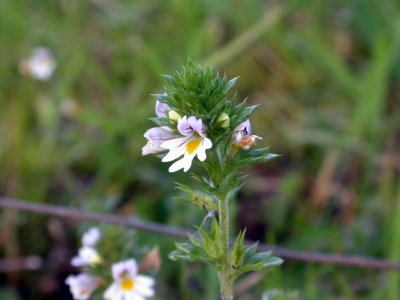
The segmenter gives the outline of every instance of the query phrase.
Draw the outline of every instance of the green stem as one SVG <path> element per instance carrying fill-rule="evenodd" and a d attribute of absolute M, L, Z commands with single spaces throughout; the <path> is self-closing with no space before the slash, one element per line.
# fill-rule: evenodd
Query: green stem
<path fill-rule="evenodd" d="M 233 299 L 232 292 L 232 283 L 229 277 L 230 273 L 229 245 L 229 219 L 228 200 L 225 194 L 219 201 L 219 230 L 220 240 L 222 252 L 222 265 L 221 269 L 218 273 L 220 283 L 221 291 L 221 300 L 229 300 Z"/>

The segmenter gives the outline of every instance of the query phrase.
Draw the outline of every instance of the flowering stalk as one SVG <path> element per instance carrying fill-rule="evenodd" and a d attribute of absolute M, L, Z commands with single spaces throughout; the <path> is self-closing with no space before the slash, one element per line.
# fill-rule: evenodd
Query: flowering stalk
<path fill-rule="evenodd" d="M 196 261 L 209 264 L 218 272 L 221 289 L 221 299 L 226 300 L 232 299 L 232 285 L 235 279 L 246 272 L 264 269 L 283 263 L 280 258 L 272 257 L 270 252 L 256 253 L 257 245 L 243 246 L 244 232 L 240 232 L 233 247 L 229 247 L 229 205 L 242 185 L 243 176 L 238 169 L 246 165 L 268 161 L 278 155 L 268 153 L 268 148 L 253 150 L 257 140 L 262 138 L 252 134 L 249 118 L 257 106 L 246 107 L 246 100 L 235 106 L 235 99 L 228 99 L 228 94 L 233 90 L 237 77 L 229 81 L 225 78 L 220 79 L 211 68 L 202 69 L 199 64 L 189 59 L 187 65 L 173 76 L 164 76 L 167 82 L 165 93 L 154 95 L 157 100 L 155 113 L 157 117 L 152 119 L 159 127 L 152 128 L 145 133 L 148 143 L 143 149 L 143 155 L 152 154 L 164 155 L 161 161 L 169 163 L 177 159 L 169 168 L 170 173 L 182 170 L 186 173 L 195 162 L 201 165 L 207 173 L 206 177 L 192 174 L 192 178 L 199 184 L 198 190 L 178 183 L 176 187 L 186 195 L 175 198 L 211 213 L 211 229 L 207 231 L 198 227 L 198 237 L 189 236 L 189 243 L 176 243 L 177 250 L 171 253 L 169 257 L 174 260 Z"/>

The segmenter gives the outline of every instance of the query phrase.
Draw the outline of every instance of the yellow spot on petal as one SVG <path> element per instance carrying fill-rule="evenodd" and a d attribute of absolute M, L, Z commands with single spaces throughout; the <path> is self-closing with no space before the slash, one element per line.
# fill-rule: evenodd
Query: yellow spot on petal
<path fill-rule="evenodd" d="M 128 291 L 132 290 L 134 286 L 134 282 L 130 279 L 125 279 L 120 282 L 120 286 L 123 291 Z"/>
<path fill-rule="evenodd" d="M 193 139 L 195 140 L 190 140 L 186 145 L 186 151 L 189 155 L 193 153 L 199 146 L 201 141 L 200 139 Z"/>

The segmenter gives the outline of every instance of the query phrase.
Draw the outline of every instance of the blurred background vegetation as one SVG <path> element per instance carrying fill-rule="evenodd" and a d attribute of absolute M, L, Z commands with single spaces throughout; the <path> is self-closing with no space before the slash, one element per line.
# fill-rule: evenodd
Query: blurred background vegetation
<path fill-rule="evenodd" d="M 236 222 L 232 232 L 247 227 L 247 238 L 294 249 L 363 255 L 400 262 L 400 102 L 399 98 L 400 26 L 400 2 L 395 0 L 307 1 L 137 0 L 126 1 L 96 0 L 87 1 L 71 0 L 48 1 L 2 0 L 0 6 L 0 190 L 1 196 L 77 208 L 91 212 L 114 213 L 187 228 L 200 223 L 203 216 L 190 207 L 170 200 L 178 192 L 172 188 L 175 181 L 191 184 L 184 173 L 168 174 L 168 166 L 155 157 L 141 157 L 141 148 L 146 142 L 142 135 L 152 124 L 147 118 L 153 117 L 155 100 L 150 94 L 163 92 L 163 74 L 173 74 L 191 57 L 204 65 L 213 65 L 229 78 L 239 76 L 237 98 L 261 105 L 252 118 L 253 133 L 264 138 L 258 146 L 271 146 L 271 152 L 282 154 L 277 160 L 245 170 L 250 174 L 234 208 Z M 4 259 L 35 254 L 46 259 L 41 270 L 0 274 L 0 299 L 72 299 L 62 281 L 72 270 L 67 264 L 79 245 L 81 223 L 33 214 L 2 210 L 0 216 L 0 253 Z M 283 266 L 259 277 L 256 283 L 240 294 L 239 299 L 260 299 L 263 292 L 277 290 L 296 299 L 400 299 L 399 273 L 286 261 Z M 169 262 L 166 256 L 174 247 L 172 238 L 138 232 L 141 244 L 151 246 L 159 244 L 164 263 L 157 277 L 157 299 L 217 299 L 218 287 L 213 271 L 203 266 Z M 58 65 L 50 81 L 38 81 L 19 73 L 18 64 L 37 46 L 48 47 L 53 53 Z"/>

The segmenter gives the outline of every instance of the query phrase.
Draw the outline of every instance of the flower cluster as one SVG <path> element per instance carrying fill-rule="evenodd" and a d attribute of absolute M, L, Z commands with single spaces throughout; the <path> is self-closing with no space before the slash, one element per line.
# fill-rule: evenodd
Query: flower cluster
<path fill-rule="evenodd" d="M 85 268 L 83 272 L 77 275 L 71 275 L 66 278 L 65 282 L 69 287 L 74 300 L 86 300 L 90 298 L 95 291 L 104 290 L 101 294 L 103 299 L 108 300 L 113 300 L 144 299 L 153 296 L 155 293 L 153 288 L 155 281 L 152 277 L 138 274 L 139 267 L 135 259 L 131 258 L 112 263 L 111 267 L 96 250 L 96 246 L 101 237 L 101 231 L 97 228 L 90 228 L 82 237 L 82 248 L 79 249 L 78 255 L 72 258 L 71 263 L 73 266 Z M 104 270 L 109 269 L 111 276 L 104 276 Z M 113 283 L 106 284 L 112 276 Z M 154 252 L 152 256 L 154 260 Z"/>
<path fill-rule="evenodd" d="M 148 141 L 146 145 L 142 148 L 142 155 L 157 154 L 168 151 L 168 153 L 162 158 L 162 162 L 170 162 L 182 156 L 182 158 L 174 162 L 169 168 L 169 172 L 175 172 L 182 169 L 186 173 L 190 168 L 194 159 L 197 155 L 198 160 L 203 162 L 207 159 L 206 150 L 212 149 L 213 143 L 206 135 L 207 128 L 201 119 L 194 116 L 186 116 L 182 117 L 167 105 L 157 100 L 155 109 L 156 115 L 160 118 L 168 118 L 173 121 L 177 121 L 176 129 L 172 129 L 167 126 L 155 127 L 147 130 L 144 136 Z M 255 143 L 256 139 L 263 139 L 255 135 L 251 135 L 251 126 L 249 120 L 240 124 L 233 130 L 232 137 L 232 145 L 248 151 Z M 225 112 L 218 117 L 216 122 L 219 123 L 221 128 L 229 128 L 229 117 Z M 177 130 L 180 135 L 176 134 Z"/>

